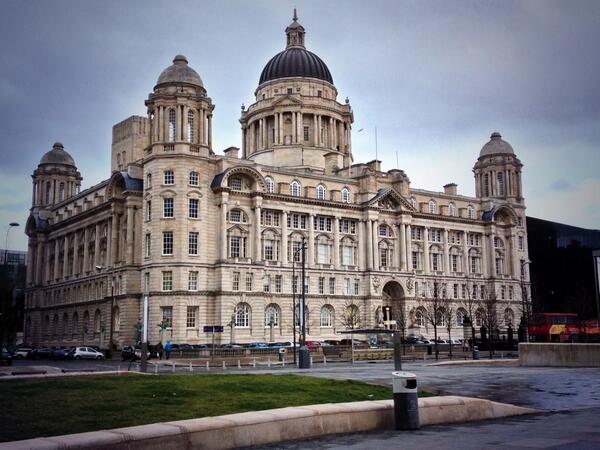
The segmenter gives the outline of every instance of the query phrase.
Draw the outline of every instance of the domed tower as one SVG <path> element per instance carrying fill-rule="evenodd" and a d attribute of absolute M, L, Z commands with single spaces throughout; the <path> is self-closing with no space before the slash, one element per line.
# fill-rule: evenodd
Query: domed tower
<path fill-rule="evenodd" d="M 62 143 L 58 142 L 54 144 L 52 149 L 43 155 L 37 168 L 32 175 L 33 183 L 32 212 L 37 213 L 41 210 L 48 209 L 52 206 L 65 200 L 78 193 L 80 188 L 82 178 L 71 155 L 65 151 Z"/>
<path fill-rule="evenodd" d="M 500 132 L 493 132 L 490 139 L 482 148 L 478 159 L 473 170 L 475 175 L 476 191 L 476 196 L 484 201 L 488 201 L 491 206 L 508 203 L 514 206 L 523 204 L 521 173 L 522 164 L 516 156 L 512 147 L 509 143 L 503 140 Z"/>
<path fill-rule="evenodd" d="M 178 55 L 173 59 L 173 64 L 165 69 L 159 77 L 153 91 L 145 102 L 151 122 L 150 145 L 145 156 L 166 154 L 179 153 L 207 155 L 212 153 L 212 113 L 214 106 L 211 100 L 207 95 L 201 79 L 197 72 L 189 66 L 187 58 L 182 55 Z"/>
<path fill-rule="evenodd" d="M 340 168 L 352 165 L 351 130 L 353 115 L 348 99 L 342 104 L 337 101 L 338 93 L 327 65 L 315 54 L 305 48 L 305 28 L 299 23 L 295 9 L 293 21 L 286 29 L 286 48 L 268 61 L 261 74 L 258 87 L 255 92 L 255 102 L 246 110 L 242 105 L 241 125 L 243 137 L 243 157 L 263 164 L 284 167 L 307 167 L 323 171 L 326 167 Z"/>

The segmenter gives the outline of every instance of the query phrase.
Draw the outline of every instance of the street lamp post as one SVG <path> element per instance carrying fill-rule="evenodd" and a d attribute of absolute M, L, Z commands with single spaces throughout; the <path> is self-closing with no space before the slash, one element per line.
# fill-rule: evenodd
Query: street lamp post
<path fill-rule="evenodd" d="M 13 299 L 13 281 L 9 275 L 8 264 L 8 255 L 9 251 L 8 244 L 8 239 L 10 230 L 14 227 L 18 227 L 20 223 L 10 222 L 7 230 L 5 240 L 4 258 L 3 269 L 2 271 L 6 279 L 8 290 L 8 294 L 9 298 L 6 301 L 6 309 L 5 313 L 12 311 Z M 1 321 L 4 322 L 0 328 L 0 330 L 10 321 L 14 320 L 11 313 L 8 318 L 5 316 L 0 318 Z M 5 340 L 9 339 L 9 335 L 11 332 L 7 330 L 8 334 L 0 333 L 0 344 L 4 344 Z M 0 313 L 1 317 L 3 313 Z"/>
<path fill-rule="evenodd" d="M 522 259 L 520 262 L 520 276 L 521 292 L 522 308 L 521 327 L 523 339 L 525 342 L 529 342 L 528 328 L 529 320 L 529 303 L 526 283 L 525 282 L 525 266 L 531 264 L 531 261 Z"/>
<path fill-rule="evenodd" d="M 8 258 L 8 239 L 10 230 L 14 227 L 18 227 L 20 223 L 12 222 L 8 226 L 5 239 L 4 268 L 6 272 L 8 272 L 7 268 Z"/>
<path fill-rule="evenodd" d="M 293 361 L 295 366 L 297 364 L 296 345 L 296 294 L 297 284 L 295 272 L 295 264 L 297 256 L 301 251 L 304 255 L 305 239 L 303 238 L 301 247 L 295 250 L 292 256 L 292 284 L 293 316 Z M 304 271 L 302 273 L 302 282 L 304 286 Z M 304 259 L 302 259 L 302 269 L 304 270 Z"/>
<path fill-rule="evenodd" d="M 299 368 L 304 369 L 310 368 L 310 353 L 308 348 L 306 345 L 306 313 L 305 309 L 306 307 L 305 276 L 306 254 L 306 241 L 304 237 L 302 240 L 301 257 L 302 268 L 301 271 L 301 309 L 300 313 L 301 327 L 301 331 L 299 355 Z"/>

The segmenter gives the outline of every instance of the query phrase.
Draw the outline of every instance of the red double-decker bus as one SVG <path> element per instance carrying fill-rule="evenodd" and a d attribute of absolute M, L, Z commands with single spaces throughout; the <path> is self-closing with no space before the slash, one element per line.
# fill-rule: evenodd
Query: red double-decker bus
<path fill-rule="evenodd" d="M 579 321 L 576 313 L 534 313 L 528 327 L 530 341 L 535 342 L 570 342 L 584 340 L 588 340 L 588 338 L 597 337 L 600 333 L 597 321 Z"/>

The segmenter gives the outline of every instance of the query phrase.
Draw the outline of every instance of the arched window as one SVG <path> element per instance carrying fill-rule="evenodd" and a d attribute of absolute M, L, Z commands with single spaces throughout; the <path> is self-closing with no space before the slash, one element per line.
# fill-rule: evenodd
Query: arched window
<path fill-rule="evenodd" d="M 514 323 L 514 313 L 511 308 L 507 308 L 504 312 L 504 321 L 506 326 L 512 326 Z"/>
<path fill-rule="evenodd" d="M 68 329 L 68 314 L 65 312 L 63 315 L 62 319 L 61 334 L 63 335 L 63 339 L 65 337 Z"/>
<path fill-rule="evenodd" d="M 325 305 L 321 307 L 320 316 L 320 326 L 323 327 L 333 327 L 333 307 L 330 305 Z"/>
<path fill-rule="evenodd" d="M 152 187 L 152 175 L 153 174 L 149 173 L 146 176 L 146 187 L 147 189 Z"/>
<path fill-rule="evenodd" d="M 60 202 L 64 201 L 65 197 L 65 184 L 61 182 L 59 186 L 59 202 Z"/>
<path fill-rule="evenodd" d="M 500 172 L 497 173 L 497 177 L 498 195 L 500 196 L 504 196 L 505 194 L 505 190 L 504 173 Z"/>
<path fill-rule="evenodd" d="M 290 184 L 290 194 L 293 196 L 297 196 L 298 198 L 301 194 L 301 186 L 299 182 L 295 180 Z"/>
<path fill-rule="evenodd" d="M 393 237 L 392 228 L 385 224 L 380 224 L 378 228 L 378 233 L 380 237 Z"/>
<path fill-rule="evenodd" d="M 410 202 L 412 206 L 412 207 L 416 209 L 417 207 L 417 201 L 415 197 L 414 196 L 410 198 Z"/>
<path fill-rule="evenodd" d="M 437 213 L 437 205 L 435 201 L 434 200 L 430 200 L 428 204 L 429 213 L 433 214 Z"/>
<path fill-rule="evenodd" d="M 485 197 L 489 197 L 490 196 L 490 192 L 489 175 L 487 172 L 485 175 L 484 173 L 484 187 L 483 185 L 484 191 L 484 195 Z"/>
<path fill-rule="evenodd" d="M 55 314 L 53 318 L 52 329 L 52 335 L 56 336 L 58 334 L 59 330 L 58 328 L 59 324 L 59 319 L 58 314 Z"/>
<path fill-rule="evenodd" d="M 467 208 L 467 218 L 470 219 L 474 219 L 474 209 L 472 205 L 468 205 Z"/>
<path fill-rule="evenodd" d="M 462 326 L 464 320 L 466 316 L 467 318 L 467 313 L 465 309 L 461 308 L 459 308 L 456 313 L 456 323 L 458 326 Z"/>
<path fill-rule="evenodd" d="M 89 324 L 90 318 L 89 313 L 86 309 L 84 312 L 83 319 L 83 330 L 82 330 L 84 335 L 88 333 L 89 333 Z"/>
<path fill-rule="evenodd" d="M 454 204 L 455 203 L 449 203 L 448 210 L 449 217 L 450 216 L 456 216 L 456 208 Z"/>
<path fill-rule="evenodd" d="M 121 320 L 120 315 L 120 309 L 117 305 L 113 310 L 113 331 L 115 332 L 119 332 L 120 330 L 120 324 Z"/>
<path fill-rule="evenodd" d="M 100 310 L 96 310 L 94 316 L 94 333 L 100 333 L 101 329 L 101 315 Z"/>
<path fill-rule="evenodd" d="M 246 223 L 247 221 L 246 216 L 242 210 L 238 209 L 232 209 L 229 213 L 229 221 L 232 223 Z"/>
<path fill-rule="evenodd" d="M 240 328 L 248 328 L 250 325 L 250 305 L 246 303 L 240 303 L 236 306 L 234 315 L 235 317 L 235 321 L 234 326 Z"/>
<path fill-rule="evenodd" d="M 265 310 L 265 326 L 269 327 L 270 326 L 278 327 L 280 325 L 279 322 L 280 315 L 279 308 L 276 304 L 269 304 Z"/>
<path fill-rule="evenodd" d="M 343 188 L 341 191 L 341 201 L 344 203 L 350 203 L 350 190 L 347 188 Z"/>
<path fill-rule="evenodd" d="M 71 335 L 74 335 L 78 333 L 79 323 L 79 317 L 77 312 L 76 311 L 73 315 L 72 322 L 71 331 Z"/>
<path fill-rule="evenodd" d="M 425 326 L 425 315 L 423 309 L 420 307 L 416 309 L 415 316 L 415 325 L 418 326 Z"/>
<path fill-rule="evenodd" d="M 51 202 L 51 182 L 48 181 L 46 184 L 45 202 L 46 204 L 50 204 Z"/>
<path fill-rule="evenodd" d="M 187 115 L 187 142 L 189 143 L 193 143 L 194 139 L 194 111 L 190 110 Z"/>
<path fill-rule="evenodd" d="M 436 309 L 436 322 L 438 326 L 444 327 L 446 324 L 446 319 L 445 315 L 446 313 L 445 308 L 441 307 Z"/>
<path fill-rule="evenodd" d="M 485 314 L 485 310 L 481 308 L 480 308 L 476 311 L 475 316 L 475 324 L 478 328 L 479 327 L 483 326 Z"/>
<path fill-rule="evenodd" d="M 268 193 L 273 193 L 274 191 L 274 182 L 273 178 L 266 176 L 268 177 L 265 177 L 266 188 Z"/>
<path fill-rule="evenodd" d="M 174 109 L 170 109 L 168 115 L 168 141 L 170 142 L 174 142 L 175 140 L 176 114 Z"/>
<path fill-rule="evenodd" d="M 317 199 L 324 200 L 325 200 L 326 194 L 326 189 L 323 185 L 319 184 L 316 189 L 316 195 Z"/>

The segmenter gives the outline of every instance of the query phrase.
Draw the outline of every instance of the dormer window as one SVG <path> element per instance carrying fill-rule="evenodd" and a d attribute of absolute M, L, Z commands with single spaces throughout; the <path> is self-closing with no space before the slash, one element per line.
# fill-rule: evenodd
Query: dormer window
<path fill-rule="evenodd" d="M 270 177 L 265 177 L 265 181 L 266 187 L 267 192 L 272 193 L 274 192 L 274 180 Z"/>
<path fill-rule="evenodd" d="M 240 177 L 233 177 L 229 179 L 231 180 L 230 181 L 229 185 L 232 190 L 237 191 L 241 191 L 242 189 L 242 181 Z"/>
<path fill-rule="evenodd" d="M 350 192 L 348 188 L 343 188 L 341 191 L 341 201 L 344 203 L 350 203 Z"/>
<path fill-rule="evenodd" d="M 316 189 L 316 193 L 317 199 L 324 200 L 325 200 L 326 194 L 326 189 L 322 184 L 318 185 Z"/>
<path fill-rule="evenodd" d="M 292 95 L 293 93 L 293 88 L 287 88 L 287 93 L 288 95 Z"/>
<path fill-rule="evenodd" d="M 168 141 L 170 142 L 174 142 L 175 140 L 175 126 L 176 114 L 174 109 L 170 109 L 168 115 Z"/>
<path fill-rule="evenodd" d="M 430 214 L 434 214 L 437 213 L 437 206 L 435 201 L 434 200 L 430 200 L 428 206 L 429 212 Z"/>
<path fill-rule="evenodd" d="M 322 91 L 320 90 L 317 91 L 317 96 L 320 97 L 322 97 Z"/>
<path fill-rule="evenodd" d="M 294 196 L 299 197 L 301 192 L 301 186 L 299 182 L 295 180 L 290 184 L 290 192 L 292 196 Z"/>

